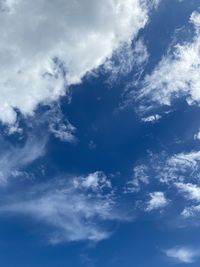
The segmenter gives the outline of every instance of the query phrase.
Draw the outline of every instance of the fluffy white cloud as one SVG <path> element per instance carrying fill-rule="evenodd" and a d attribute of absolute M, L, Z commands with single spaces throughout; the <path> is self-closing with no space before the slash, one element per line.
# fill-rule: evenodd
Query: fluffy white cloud
<path fill-rule="evenodd" d="M 164 193 L 162 192 L 153 192 L 155 193 L 150 193 L 150 200 L 148 201 L 146 211 L 150 211 L 160 209 L 166 207 L 168 204 L 168 200 L 166 198 Z"/>
<path fill-rule="evenodd" d="M 178 190 L 184 194 L 187 199 L 192 200 L 200 201 L 200 187 L 194 184 L 189 183 L 183 184 L 185 183 L 177 183 L 175 184 Z"/>
<path fill-rule="evenodd" d="M 33 1 L 29 0 L 0 0 L 0 30 L 1 34 L 0 51 L 1 64 L 0 67 L 0 120 L 4 123 L 8 123 L 13 124 L 16 120 L 16 108 L 26 116 L 32 114 L 39 103 L 48 103 L 57 99 L 64 94 L 67 86 L 81 82 L 82 77 L 92 70 L 98 67 L 111 57 L 114 51 L 125 44 L 130 44 L 132 40 L 137 34 L 140 29 L 145 26 L 148 18 L 147 13 L 148 9 L 144 2 L 139 0 L 104 0 L 100 1 L 86 0 L 69 1 L 61 0 L 57 1 L 37 0 Z"/>
<path fill-rule="evenodd" d="M 94 241 L 98 241 L 109 237 L 111 233 L 105 225 L 110 221 L 119 220 L 127 220 L 126 215 L 116 207 L 115 198 L 113 194 L 113 190 L 110 182 L 104 174 L 100 172 L 96 172 L 88 175 L 88 176 L 62 179 L 58 179 L 42 184 L 41 183 L 35 187 L 31 187 L 20 195 L 6 196 L 6 201 L 0 203 L 0 213 L 13 214 L 20 214 L 31 218 L 41 223 L 49 226 L 51 230 L 49 234 L 49 239 L 51 243 L 55 243 L 67 241 L 89 240 Z"/>
<path fill-rule="evenodd" d="M 152 115 L 147 117 L 142 118 L 142 121 L 145 122 L 155 122 L 161 119 L 161 116 L 158 114 L 154 114 L 156 115 Z"/>
<path fill-rule="evenodd" d="M 193 249 L 185 247 L 174 247 L 176 248 L 172 248 L 165 251 L 165 253 L 168 257 L 172 258 L 177 261 L 181 263 L 185 263 L 187 264 L 195 262 L 196 260 L 200 255 L 200 251 L 196 249 Z"/>
<path fill-rule="evenodd" d="M 200 14 L 197 12 L 193 12 L 190 18 L 190 22 L 194 25 L 195 29 L 195 36 L 190 42 L 186 42 L 182 44 L 176 44 L 170 51 L 166 56 L 165 55 L 155 68 L 151 74 L 146 76 L 144 81 L 142 90 L 139 93 L 139 99 L 144 100 L 144 103 L 148 99 L 148 108 L 152 108 L 155 104 L 166 105 L 170 105 L 172 98 L 184 95 L 188 97 L 187 98 L 189 104 L 196 103 L 200 103 L 200 36 Z M 147 107 L 145 104 L 144 104 L 145 110 Z"/>

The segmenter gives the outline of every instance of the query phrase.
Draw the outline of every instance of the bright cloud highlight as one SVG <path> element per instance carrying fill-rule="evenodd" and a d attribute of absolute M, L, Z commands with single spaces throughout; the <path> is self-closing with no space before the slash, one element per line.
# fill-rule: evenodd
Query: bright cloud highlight
<path fill-rule="evenodd" d="M 16 110 L 19 110 L 24 116 L 32 115 L 34 111 L 39 103 L 50 103 L 65 94 L 66 87 L 81 82 L 82 77 L 92 70 L 97 68 L 112 56 L 113 52 L 125 44 L 130 44 L 132 40 L 137 34 L 140 29 L 144 27 L 148 19 L 147 12 L 147 6 L 139 0 L 112 0 L 94 1 L 90 0 L 66 1 L 62 0 L 56 1 L 45 1 L 18 0 L 14 1 L 4 0 L 0 0 L 0 30 L 1 34 L 0 53 L 1 62 L 0 69 L 0 120 L 4 123 L 12 124 L 16 122 Z"/>

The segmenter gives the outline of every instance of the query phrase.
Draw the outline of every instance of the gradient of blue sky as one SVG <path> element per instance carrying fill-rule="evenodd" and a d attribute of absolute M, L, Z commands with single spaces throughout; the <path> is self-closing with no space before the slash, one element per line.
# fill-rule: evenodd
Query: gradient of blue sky
<path fill-rule="evenodd" d="M 51 5 L 38 1 L 32 6 L 31 2 L 0 0 L 0 12 L 2 16 L 0 29 L 4 34 L 0 46 L 0 58 L 2 62 L 0 84 L 0 132 L 0 265 L 4 267 L 80 267 L 110 267 L 133 266 L 138 267 L 199 266 L 200 260 L 199 222 L 200 214 L 200 107 L 200 12 L 200 3 L 195 0 L 182 0 L 141 1 L 135 0 L 98 2 L 84 1 L 53 1 Z M 126 4 L 118 14 L 107 8 L 118 4 Z M 19 17 L 20 12 L 27 9 L 30 19 L 25 16 Z M 31 24 L 35 30 L 32 35 L 26 32 Z M 45 17 L 34 25 L 38 14 Z M 65 23 L 70 25 L 62 36 L 62 31 Z M 16 58 L 11 54 L 15 48 L 17 52 Z M 28 20 L 24 31 L 20 28 Z M 12 24 L 17 18 L 19 22 L 16 26 Z M 72 12 L 65 13 L 63 7 Z M 64 43 L 67 47 L 68 53 L 63 48 Z M 37 44 L 35 37 L 41 37 Z M 75 42 L 80 41 L 80 46 Z"/>

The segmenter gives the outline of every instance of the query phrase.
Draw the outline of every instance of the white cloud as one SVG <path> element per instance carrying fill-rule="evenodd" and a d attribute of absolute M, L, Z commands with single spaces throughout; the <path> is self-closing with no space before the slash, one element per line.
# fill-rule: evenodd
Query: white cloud
<path fill-rule="evenodd" d="M 5 203 L 1 202 L 0 209 L 1 214 L 19 214 L 23 215 L 48 226 L 52 229 L 49 233 L 49 239 L 51 243 L 57 243 L 67 241 L 89 240 L 94 241 L 99 241 L 109 237 L 111 233 L 106 226 L 109 221 L 122 220 L 127 220 L 125 214 L 116 207 L 112 188 L 110 182 L 104 174 L 100 172 L 92 173 L 87 176 L 62 179 L 57 179 L 53 181 L 49 181 L 45 184 L 40 184 L 35 187 L 31 187 L 20 195 L 13 195 L 9 198 L 7 195 Z"/>
<path fill-rule="evenodd" d="M 87 175 L 89 176 L 84 177 L 80 180 L 79 181 L 76 177 L 73 181 L 75 188 L 83 188 L 87 189 L 88 188 L 92 188 L 92 190 L 100 192 L 101 191 L 105 188 L 110 188 L 111 190 L 111 184 L 110 180 L 108 180 L 104 173 L 100 172 L 96 172 L 94 173 Z"/>
<path fill-rule="evenodd" d="M 161 0 L 153 0 L 152 3 L 156 8 L 159 4 L 160 4 Z"/>
<path fill-rule="evenodd" d="M 98 67 L 111 57 L 114 51 L 125 44 L 129 45 L 140 29 L 144 27 L 148 18 L 147 13 L 148 9 L 144 2 L 139 0 L 105 0 L 99 1 L 87 0 L 67 1 L 61 0 L 57 1 L 37 0 L 33 1 L 29 0 L 0 0 L 0 30 L 1 34 L 0 53 L 1 62 L 0 69 L 0 120 L 4 123 L 8 123 L 13 124 L 16 120 L 16 114 L 15 109 L 18 109 L 24 116 L 32 115 L 38 103 L 50 103 L 65 94 L 66 86 L 79 83 L 81 82 L 82 77 L 92 70 Z"/>
<path fill-rule="evenodd" d="M 162 58 L 151 74 L 146 76 L 144 81 L 142 90 L 139 93 L 139 99 L 146 101 L 147 99 L 150 103 L 148 101 L 148 108 L 150 108 L 157 104 L 164 105 L 170 105 L 172 99 L 183 95 L 187 96 L 187 100 L 189 104 L 196 103 L 200 103 L 200 36 L 200 15 L 197 11 L 191 14 L 190 22 L 194 25 L 196 32 L 194 38 L 190 42 L 186 42 L 182 44 L 177 44 L 172 48 L 168 54 Z M 147 109 L 147 107 L 144 103 L 144 107 L 141 106 L 141 109 Z"/>
<path fill-rule="evenodd" d="M 18 174 L 22 173 L 23 175 L 23 170 L 26 166 L 30 164 L 40 157 L 44 155 L 45 151 L 46 141 L 47 140 L 43 138 L 39 140 L 31 137 L 29 137 L 25 144 L 22 146 L 11 146 L 2 141 L 1 142 L 2 147 L 2 151 L 0 155 L 0 185 L 2 185 L 6 184 L 9 178 L 13 176 L 15 177 L 20 175 Z"/>
<path fill-rule="evenodd" d="M 194 184 L 189 183 L 183 184 L 185 183 L 175 183 L 176 186 L 178 190 L 184 194 L 187 199 L 192 200 L 200 201 L 200 187 Z"/>
<path fill-rule="evenodd" d="M 141 165 L 135 166 L 136 170 L 142 170 L 142 172 L 138 172 L 138 176 L 135 180 L 128 182 L 125 188 L 125 193 L 130 192 L 137 192 L 142 189 L 146 191 L 146 188 L 141 188 L 142 183 L 140 182 L 140 178 L 147 177 L 148 184 L 154 183 L 158 186 L 162 186 L 162 191 L 163 189 L 171 195 L 170 199 L 175 200 L 174 203 L 170 200 L 166 199 L 162 192 L 150 193 L 150 199 L 147 203 L 147 207 L 146 210 L 152 210 L 158 206 L 163 204 L 164 206 L 170 202 L 183 210 L 181 213 L 182 217 L 187 218 L 196 216 L 200 215 L 200 188 L 199 184 L 200 174 L 200 151 L 192 151 L 187 153 L 181 153 L 170 156 L 165 153 L 163 153 L 156 155 L 150 154 L 150 158 L 148 159 Z M 176 198 L 181 195 L 185 196 L 183 201 L 179 203 Z M 172 192 L 175 193 L 172 196 Z"/>
<path fill-rule="evenodd" d="M 156 115 L 152 115 L 147 117 L 142 118 L 142 121 L 145 122 L 153 122 L 157 121 L 161 119 L 161 116 L 158 114 L 154 114 Z"/>
<path fill-rule="evenodd" d="M 181 214 L 184 218 L 187 218 L 194 217 L 200 214 L 200 205 L 191 205 L 193 206 L 186 207 L 184 208 Z"/>
<path fill-rule="evenodd" d="M 188 248 L 186 247 L 174 247 L 176 248 L 172 248 L 165 251 L 165 254 L 170 258 L 172 258 L 178 262 L 182 263 L 186 263 L 187 264 L 195 262 L 200 255 L 200 250 Z"/>
<path fill-rule="evenodd" d="M 141 187 L 141 186 L 148 185 L 149 183 L 148 168 L 144 165 L 137 165 L 133 170 L 133 178 L 129 181 L 126 184 L 124 188 L 124 193 L 132 193 L 140 191 Z"/>
<path fill-rule="evenodd" d="M 146 211 L 150 211 L 159 209 L 163 208 L 167 206 L 169 202 L 166 198 L 164 193 L 162 192 L 153 192 L 155 193 L 150 193 L 150 200 L 148 201 Z"/>
<path fill-rule="evenodd" d="M 50 111 L 50 115 L 54 115 L 52 119 L 51 117 L 49 120 L 49 130 L 55 137 L 59 139 L 63 142 L 67 142 L 72 143 L 76 141 L 76 137 L 75 136 L 76 129 L 69 121 L 65 119 L 64 121 L 63 116 L 61 113 L 53 114 Z"/>
<path fill-rule="evenodd" d="M 50 132 L 54 134 L 54 136 L 64 142 L 69 142 L 71 143 L 75 141 L 76 139 L 74 135 L 74 133 L 76 129 L 72 124 L 68 123 L 64 124 L 65 123 L 59 123 L 59 122 L 56 124 L 51 124 L 50 127 Z"/>
<path fill-rule="evenodd" d="M 44 111 L 44 110 L 35 114 L 35 116 L 26 121 L 27 128 L 31 128 L 34 132 L 37 131 L 41 132 L 43 128 L 45 132 L 43 135 L 47 136 L 49 133 L 55 137 L 56 138 L 61 140 L 59 141 L 73 143 L 77 141 L 76 132 L 76 127 L 71 124 L 63 113 L 59 104 L 60 103 L 54 103 Z M 8 133 L 10 134 L 18 132 L 20 133 L 18 125 L 10 127 L 10 125 L 7 126 L 9 127 L 4 127 L 10 131 Z"/>
<path fill-rule="evenodd" d="M 198 131 L 194 136 L 194 140 L 200 140 L 200 131 Z"/>
<path fill-rule="evenodd" d="M 194 24 L 197 29 L 197 32 L 199 30 L 198 27 L 200 27 L 200 16 L 199 12 L 195 12 L 197 11 L 193 12 L 190 18 L 190 22 Z"/>
<path fill-rule="evenodd" d="M 135 45 L 127 44 L 129 45 L 126 44 L 116 51 L 111 59 L 106 61 L 104 65 L 104 70 L 110 74 L 109 77 L 108 81 L 111 85 L 118 79 L 124 75 L 126 75 L 132 71 L 136 69 L 138 73 L 142 67 L 143 70 L 143 67 L 148 61 L 149 56 L 146 45 L 142 39 L 138 39 L 134 44 Z"/>
<path fill-rule="evenodd" d="M 154 167 L 157 174 L 159 181 L 165 183 L 176 182 L 180 181 L 181 182 L 185 180 L 194 179 L 196 174 L 197 176 L 198 174 L 199 167 L 200 159 L 200 151 L 192 151 L 188 153 L 179 153 L 167 158 L 166 159 L 161 157 L 160 159 L 161 161 L 156 162 L 159 164 L 154 163 Z"/>
<path fill-rule="evenodd" d="M 180 182 L 187 182 L 196 181 L 196 183 L 199 178 L 200 160 L 200 151 L 193 151 L 186 153 L 181 153 L 175 154 L 170 156 L 165 153 L 156 154 L 150 153 L 148 158 L 142 164 L 135 167 L 136 172 L 133 179 L 137 181 L 133 182 L 138 184 L 138 180 L 145 178 L 144 179 L 150 182 L 152 176 L 156 180 L 163 184 L 174 184 Z"/>

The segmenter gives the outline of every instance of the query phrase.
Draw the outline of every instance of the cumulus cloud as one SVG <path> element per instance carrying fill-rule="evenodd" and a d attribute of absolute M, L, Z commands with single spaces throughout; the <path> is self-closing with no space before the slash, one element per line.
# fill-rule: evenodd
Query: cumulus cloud
<path fill-rule="evenodd" d="M 58 179 L 49 181 L 45 184 L 40 184 L 27 190 L 23 194 L 10 197 L 6 196 L 6 201 L 1 202 L 0 209 L 1 216 L 3 213 L 10 214 L 20 214 L 46 225 L 50 227 L 49 237 L 50 243 L 56 243 L 68 241 L 74 241 L 85 240 L 98 241 L 110 237 L 111 231 L 106 226 L 109 221 L 122 220 L 127 220 L 126 216 L 116 206 L 113 189 L 109 180 L 102 172 L 96 172 L 85 176 L 62 179 Z"/>
<path fill-rule="evenodd" d="M 171 258 L 180 263 L 184 263 L 187 264 L 195 262 L 200 255 L 200 250 L 196 249 L 194 249 L 186 247 L 174 247 L 176 248 L 171 248 L 166 250 L 165 253 L 169 258 Z"/>
<path fill-rule="evenodd" d="M 168 204 L 168 200 L 166 198 L 164 193 L 162 192 L 152 192 L 154 193 L 150 193 L 150 200 L 148 201 L 146 211 L 150 211 L 160 209 L 166 207 Z"/>
<path fill-rule="evenodd" d="M 148 18 L 147 11 L 144 1 L 136 0 L 112 0 L 94 1 L 90 0 L 66 1 L 62 0 L 56 1 L 38 0 L 34 1 L 28 0 L 0 0 L 0 29 L 1 33 L 0 54 L 1 61 L 0 72 L 0 120 L 4 123 L 8 123 L 13 124 L 16 120 L 16 109 L 26 116 L 32 114 L 39 103 L 50 103 L 65 94 L 66 87 L 81 82 L 82 77 L 92 70 L 97 68 L 112 56 L 113 52 L 125 44 L 129 45 L 140 29 L 144 27 Z"/>
<path fill-rule="evenodd" d="M 138 99 L 140 99 L 145 106 L 141 106 L 142 111 L 144 107 L 147 110 L 146 100 L 148 103 L 148 109 L 154 107 L 154 105 L 170 105 L 172 100 L 177 97 L 186 96 L 189 104 L 200 103 L 200 35 L 200 13 L 196 12 L 193 12 L 190 18 L 190 21 L 193 25 L 195 29 L 195 34 L 193 38 L 190 42 L 180 43 L 176 44 L 173 48 L 169 49 L 168 54 L 162 58 L 151 74 L 146 76 L 144 80 L 142 89 L 139 93 Z"/>

